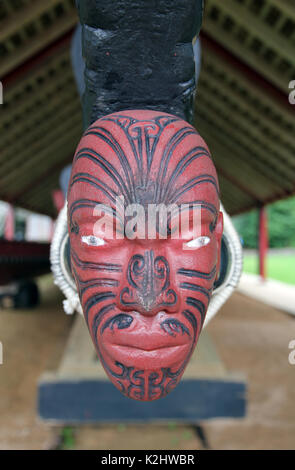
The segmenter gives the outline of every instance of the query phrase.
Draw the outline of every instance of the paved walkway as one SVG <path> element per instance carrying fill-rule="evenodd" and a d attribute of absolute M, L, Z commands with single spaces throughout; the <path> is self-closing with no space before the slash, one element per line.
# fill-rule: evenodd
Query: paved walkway
<path fill-rule="evenodd" d="M 255 299 L 261 301 L 278 309 L 285 311 L 290 314 L 295 315 L 295 286 L 290 285 L 271 279 L 264 281 L 257 275 L 243 273 L 238 289 L 242 293 Z"/>

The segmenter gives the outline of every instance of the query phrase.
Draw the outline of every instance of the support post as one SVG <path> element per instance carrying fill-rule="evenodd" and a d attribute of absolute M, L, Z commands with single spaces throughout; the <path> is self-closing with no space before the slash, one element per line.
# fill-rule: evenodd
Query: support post
<path fill-rule="evenodd" d="M 268 247 L 268 232 L 267 215 L 267 211 L 265 206 L 261 206 L 259 210 L 259 273 L 262 280 L 265 281 L 267 277 L 267 267 L 266 267 Z"/>
<path fill-rule="evenodd" d="M 10 241 L 14 240 L 15 230 L 15 217 L 13 205 L 9 204 L 5 219 L 4 236 L 6 240 Z"/>

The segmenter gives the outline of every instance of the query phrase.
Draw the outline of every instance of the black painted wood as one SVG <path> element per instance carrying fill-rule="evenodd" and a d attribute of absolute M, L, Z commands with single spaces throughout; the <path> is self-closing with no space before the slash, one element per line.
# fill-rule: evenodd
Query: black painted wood
<path fill-rule="evenodd" d="M 219 380 L 198 380 L 183 380 L 176 389 L 163 399 L 150 402 L 140 402 L 126 398 L 109 382 L 92 380 L 43 382 L 39 386 L 38 409 L 39 416 L 44 420 L 52 420 L 57 422 L 66 423 L 121 422 L 140 422 L 168 420 L 177 420 L 192 423 L 213 418 L 243 418 L 246 413 L 246 385 L 243 381 Z"/>
<path fill-rule="evenodd" d="M 83 29 L 83 53 L 86 65 L 85 74 L 86 90 L 83 101 L 84 123 L 85 128 L 104 115 L 126 109 L 148 109 L 166 112 L 179 116 L 192 124 L 193 118 L 193 101 L 195 89 L 195 67 L 192 40 L 199 33 L 202 21 L 203 9 L 203 0 L 114 0 L 110 2 L 103 0 L 76 0 Z"/>

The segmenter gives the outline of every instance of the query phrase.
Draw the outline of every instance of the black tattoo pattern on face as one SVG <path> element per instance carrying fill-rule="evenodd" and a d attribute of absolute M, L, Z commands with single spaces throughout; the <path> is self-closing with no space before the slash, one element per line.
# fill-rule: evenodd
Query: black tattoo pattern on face
<path fill-rule="evenodd" d="M 140 400 L 152 400 L 166 396 L 178 383 L 193 352 L 203 324 L 218 270 L 216 229 L 219 215 L 219 191 L 217 177 L 208 148 L 195 129 L 177 117 L 158 113 L 130 111 L 107 116 L 94 123 L 85 133 L 75 155 L 68 197 L 68 223 L 71 242 L 71 265 L 87 324 L 101 362 L 111 380 L 126 396 Z M 117 211 L 117 198 L 122 196 L 124 207 L 133 204 L 140 204 L 146 208 L 151 204 L 175 205 L 191 212 L 197 205 L 204 215 L 204 225 L 210 244 L 202 249 L 201 256 L 196 252 L 183 252 L 180 243 L 171 241 L 163 243 L 158 240 L 126 240 L 125 221 Z M 81 244 L 81 237 L 91 235 L 88 228 L 94 225 L 93 211 L 98 204 L 107 205 L 110 214 L 122 224 L 125 237 L 121 241 L 105 240 L 104 246 L 90 247 Z M 169 218 L 167 234 L 171 235 Z M 157 233 L 160 233 L 160 224 L 157 220 Z"/>

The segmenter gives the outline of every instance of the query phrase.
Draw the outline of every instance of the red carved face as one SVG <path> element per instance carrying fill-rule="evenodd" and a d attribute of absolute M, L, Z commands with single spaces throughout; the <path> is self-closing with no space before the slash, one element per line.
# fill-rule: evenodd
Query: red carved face
<path fill-rule="evenodd" d="M 219 198 L 217 176 L 207 145 L 192 126 L 172 115 L 150 111 L 126 111 L 100 118 L 86 131 L 75 154 L 68 196 L 68 225 L 70 236 L 72 270 L 77 286 L 86 321 L 99 358 L 110 379 L 121 392 L 131 398 L 148 401 L 163 397 L 177 385 L 194 350 L 203 324 L 214 283 L 218 275 L 220 246 L 222 231 L 222 216 L 219 210 Z"/>

